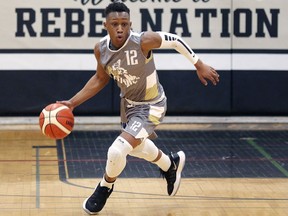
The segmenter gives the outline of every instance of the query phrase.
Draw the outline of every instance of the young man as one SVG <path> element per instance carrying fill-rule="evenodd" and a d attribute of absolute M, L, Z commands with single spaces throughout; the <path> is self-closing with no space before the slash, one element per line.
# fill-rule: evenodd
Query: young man
<path fill-rule="evenodd" d="M 117 1 L 108 5 L 106 9 L 106 20 L 103 25 L 107 29 L 108 35 L 95 45 L 94 53 L 97 60 L 97 71 L 80 91 L 68 101 L 59 101 L 73 109 L 98 93 L 109 81 L 111 77 L 116 81 L 121 91 L 121 110 L 122 132 L 115 140 L 110 147 L 107 154 L 106 171 L 101 181 L 96 188 L 93 194 L 83 202 L 83 209 L 89 214 L 96 214 L 101 211 L 113 190 L 115 180 L 122 172 L 126 164 L 126 158 L 128 154 L 140 158 L 158 165 L 167 182 L 167 194 L 174 197 L 180 185 L 181 173 L 185 163 L 185 155 L 183 151 L 166 155 L 159 149 L 155 145 L 151 140 L 156 135 L 154 131 L 155 127 L 162 121 L 166 111 L 166 99 L 163 88 L 159 82 L 153 59 L 152 50 L 159 48 L 170 48 L 175 49 L 187 58 L 193 63 L 197 70 L 198 77 L 204 85 L 208 85 L 206 79 L 211 81 L 215 86 L 219 80 L 219 76 L 213 68 L 203 63 L 181 38 L 173 34 L 162 32 L 144 32 L 140 34 L 131 31 L 130 10 L 121 2 Z"/>

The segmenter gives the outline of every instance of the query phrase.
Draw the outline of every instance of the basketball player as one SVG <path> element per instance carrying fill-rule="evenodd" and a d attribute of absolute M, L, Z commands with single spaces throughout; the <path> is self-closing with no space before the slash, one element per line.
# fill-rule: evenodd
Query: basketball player
<path fill-rule="evenodd" d="M 159 82 L 154 62 L 152 51 L 153 49 L 170 48 L 176 50 L 190 60 L 196 68 L 198 77 L 205 86 L 209 79 L 215 86 L 219 81 L 219 75 L 214 69 L 203 62 L 197 56 L 181 38 L 177 35 L 164 32 L 150 32 L 136 33 L 131 30 L 130 11 L 125 4 L 120 1 L 117 1 L 108 5 L 105 11 L 106 19 L 104 26 L 108 33 L 108 35 L 100 40 L 96 45 L 94 49 L 94 53 L 97 60 L 97 71 L 77 94 L 69 100 L 58 102 L 66 105 L 72 109 L 81 104 L 95 95 L 113 78 L 117 83 L 121 91 L 121 110 L 122 132 L 115 140 L 108 149 L 106 166 L 103 178 L 97 186 L 92 195 L 83 202 L 83 209 L 89 214 L 97 214 L 104 206 L 113 189 L 116 178 L 120 175 L 126 164 L 126 156 L 130 155 L 138 158 L 142 158 L 157 165 L 167 182 L 167 194 L 174 197 L 180 185 L 181 173 L 185 163 L 185 153 L 181 151 L 167 155 L 157 148 L 151 139 L 156 136 L 154 131 L 155 127 L 161 123 L 166 111 L 166 99 L 162 85 Z"/>

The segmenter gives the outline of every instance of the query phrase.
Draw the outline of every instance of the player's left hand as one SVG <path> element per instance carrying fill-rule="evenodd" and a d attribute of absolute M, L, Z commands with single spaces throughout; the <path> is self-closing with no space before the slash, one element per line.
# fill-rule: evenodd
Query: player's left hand
<path fill-rule="evenodd" d="M 219 81 L 219 77 L 220 77 L 216 70 L 212 67 L 206 64 L 199 59 L 195 65 L 196 69 L 197 69 L 197 73 L 198 77 L 202 83 L 203 85 L 207 86 L 208 84 L 207 80 L 211 81 L 214 84 L 212 85 L 217 85 L 217 84 Z"/>

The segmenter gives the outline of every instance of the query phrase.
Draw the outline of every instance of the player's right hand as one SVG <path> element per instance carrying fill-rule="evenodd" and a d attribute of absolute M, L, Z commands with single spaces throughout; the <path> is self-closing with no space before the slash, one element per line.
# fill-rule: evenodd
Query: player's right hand
<path fill-rule="evenodd" d="M 59 103 L 64 105 L 70 108 L 72 112 L 74 108 L 74 107 L 71 101 L 67 100 L 62 100 L 64 101 L 56 101 L 56 103 Z"/>

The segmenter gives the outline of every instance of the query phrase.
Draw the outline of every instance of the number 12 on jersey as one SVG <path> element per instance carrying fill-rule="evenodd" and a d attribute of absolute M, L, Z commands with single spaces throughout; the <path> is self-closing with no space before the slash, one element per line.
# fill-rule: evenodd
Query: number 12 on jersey
<path fill-rule="evenodd" d="M 138 64 L 137 53 L 137 51 L 135 50 L 127 50 L 125 51 L 126 57 L 127 65 L 134 65 Z"/>

